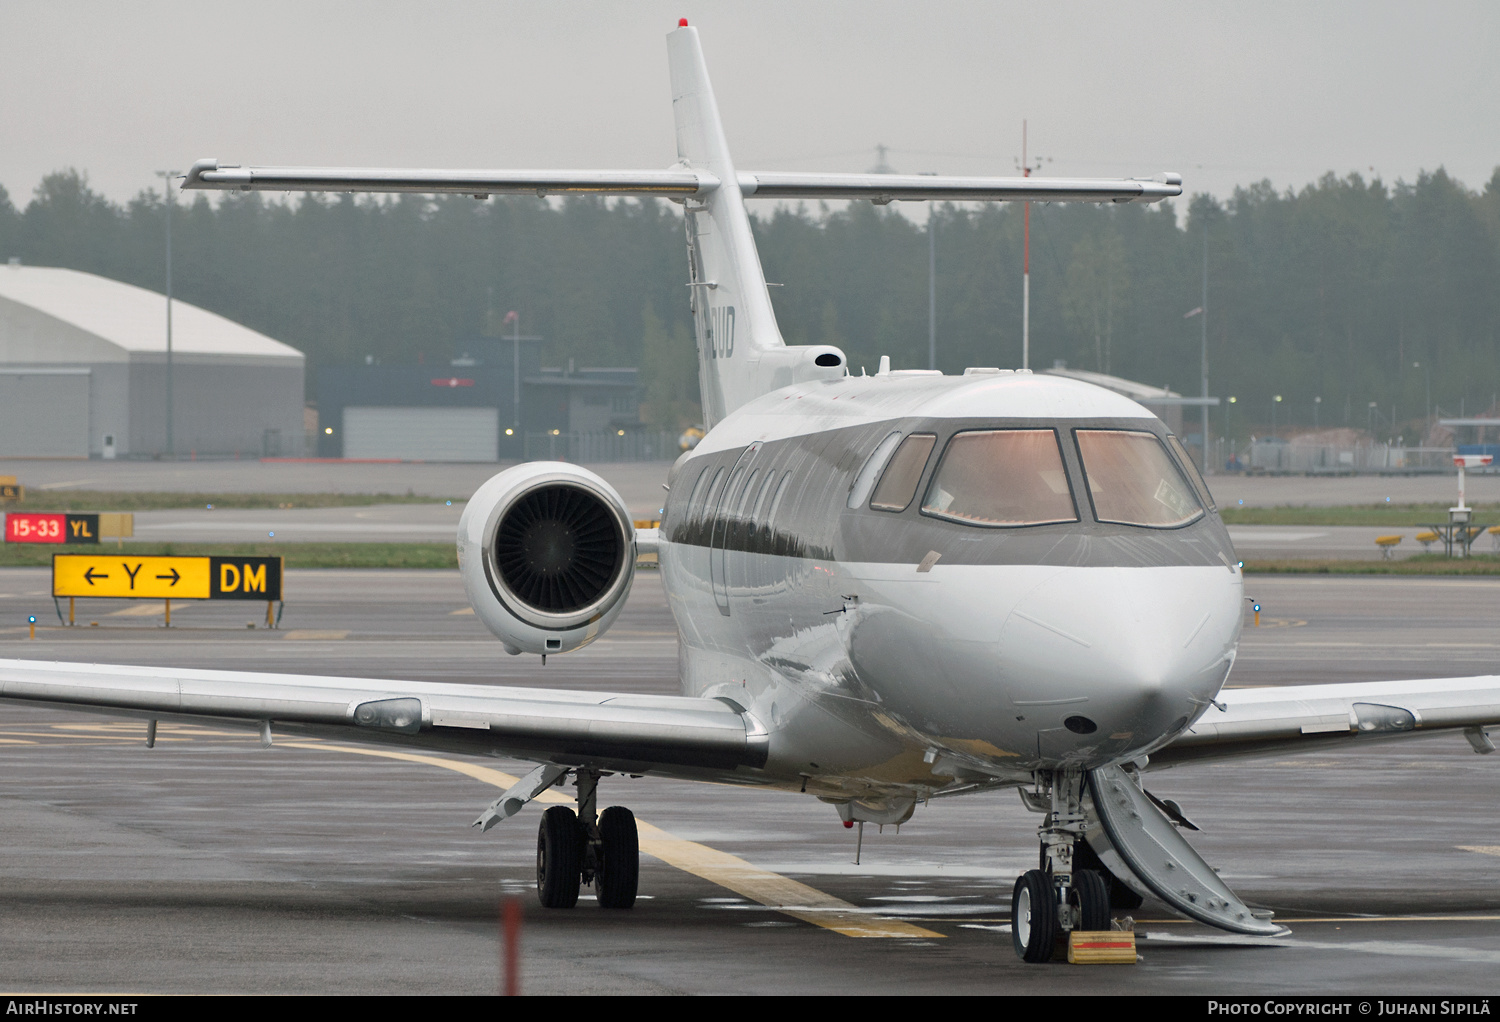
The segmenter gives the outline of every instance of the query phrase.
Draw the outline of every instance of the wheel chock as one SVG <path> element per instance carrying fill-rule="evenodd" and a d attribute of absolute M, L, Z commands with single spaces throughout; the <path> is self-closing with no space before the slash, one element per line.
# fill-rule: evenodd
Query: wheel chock
<path fill-rule="evenodd" d="M 1067 959 L 1070 964 L 1135 964 L 1137 960 L 1135 932 L 1101 931 L 1096 932 L 1073 930 L 1069 934 Z"/>

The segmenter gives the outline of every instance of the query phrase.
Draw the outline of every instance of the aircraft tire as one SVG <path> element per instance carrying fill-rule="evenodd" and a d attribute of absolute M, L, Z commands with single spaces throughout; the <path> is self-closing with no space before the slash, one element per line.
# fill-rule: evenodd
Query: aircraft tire
<path fill-rule="evenodd" d="M 1044 963 L 1052 958 L 1059 927 L 1057 896 L 1051 877 L 1041 870 L 1030 870 L 1018 878 L 1013 889 L 1012 910 L 1012 932 L 1014 948 L 1018 956 L 1028 963 Z"/>
<path fill-rule="evenodd" d="M 639 874 L 639 843 L 636 822 L 632 812 L 624 807 L 614 806 L 605 809 L 600 816 L 599 828 L 602 846 L 603 859 L 600 869 L 596 872 L 595 885 L 599 907 L 609 909 L 631 909 L 637 897 Z"/>
<path fill-rule="evenodd" d="M 545 811 L 539 829 L 537 852 L 537 891 L 541 906 L 548 908 L 571 908 L 575 906 L 579 896 L 584 848 L 584 838 L 576 816 L 572 810 L 563 806 L 553 806 Z"/>
<path fill-rule="evenodd" d="M 1108 931 L 1110 927 L 1110 896 L 1108 886 L 1099 872 L 1091 870 L 1075 870 L 1072 875 L 1071 898 L 1080 910 L 1080 930 L 1092 932 Z"/>

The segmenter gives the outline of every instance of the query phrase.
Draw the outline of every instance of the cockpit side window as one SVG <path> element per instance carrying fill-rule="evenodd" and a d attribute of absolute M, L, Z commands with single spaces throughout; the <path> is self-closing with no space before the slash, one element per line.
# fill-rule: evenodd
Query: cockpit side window
<path fill-rule="evenodd" d="M 1020 429 L 1016 430 L 980 430 L 960 432 L 949 441 L 923 503 L 922 513 L 971 525 L 991 527 L 1016 527 L 1078 521 L 1077 515 L 1056 432 L 1050 429 Z"/>
<path fill-rule="evenodd" d="M 915 496 L 917 486 L 935 443 L 936 435 L 928 433 L 909 434 L 901 443 L 887 465 L 870 501 L 870 507 L 877 510 L 899 512 L 908 507 Z"/>
<path fill-rule="evenodd" d="M 1217 510 L 1216 504 L 1205 480 L 1199 471 L 1187 449 L 1175 435 L 1168 435 L 1168 442 L 1177 455 L 1180 463 L 1204 506 L 1213 511 Z"/>
<path fill-rule="evenodd" d="M 1159 528 L 1174 528 L 1189 524 L 1205 514 L 1193 490 L 1155 434 L 1137 431 L 1077 429 L 1075 435 L 1095 516 L 1101 522 Z"/>
<path fill-rule="evenodd" d="M 898 431 L 891 433 L 881 441 L 866 460 L 863 466 L 852 482 L 846 505 L 851 509 L 860 507 L 868 497 L 882 468 L 902 437 Z"/>

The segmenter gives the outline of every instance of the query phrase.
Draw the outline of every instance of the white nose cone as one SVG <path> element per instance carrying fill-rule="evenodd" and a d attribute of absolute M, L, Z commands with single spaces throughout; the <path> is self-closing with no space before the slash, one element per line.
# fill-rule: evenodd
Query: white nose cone
<path fill-rule="evenodd" d="M 1107 734 L 1130 732 L 1136 741 L 1159 734 L 1195 715 L 1222 683 L 1240 631 L 1242 588 L 1240 576 L 1221 568 L 1187 567 L 1066 569 L 1036 587 L 1019 601 L 999 629 L 1000 672 L 1018 714 L 1031 714 L 1033 719 L 1077 713 Z"/>

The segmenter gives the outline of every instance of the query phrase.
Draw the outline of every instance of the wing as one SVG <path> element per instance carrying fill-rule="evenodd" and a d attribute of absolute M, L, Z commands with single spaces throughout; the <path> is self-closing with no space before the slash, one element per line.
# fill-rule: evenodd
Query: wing
<path fill-rule="evenodd" d="M 1223 689 L 1217 702 L 1169 746 L 1151 755 L 1153 765 L 1331 747 L 1442 732 L 1462 731 L 1478 753 L 1494 751 L 1485 728 L 1500 725 L 1500 676 L 1386 682 Z"/>
<path fill-rule="evenodd" d="M 700 778 L 731 778 L 738 769 L 764 766 L 770 738 L 754 718 L 725 702 L 712 699 L 255 673 L 0 660 L 0 701 L 76 710 L 104 711 L 148 719 L 206 719 L 255 725 L 273 721 L 276 729 L 352 741 L 490 755 L 502 754 L 553 764 L 634 773 L 650 771 Z"/>
<path fill-rule="evenodd" d="M 483 199 L 491 194 L 611 194 L 666 197 L 679 200 L 706 195 L 721 183 L 712 173 L 680 166 L 664 170 L 611 171 L 595 170 L 454 170 L 375 168 L 253 167 L 222 165 L 215 159 L 198 160 L 184 177 L 184 189 L 470 194 Z M 748 172 L 735 175 L 744 196 L 780 199 L 867 199 L 881 204 L 895 200 L 1152 202 L 1182 194 L 1181 175 L 1165 174 L 1150 180 L 959 177 L 932 175 L 903 175 Z"/>

